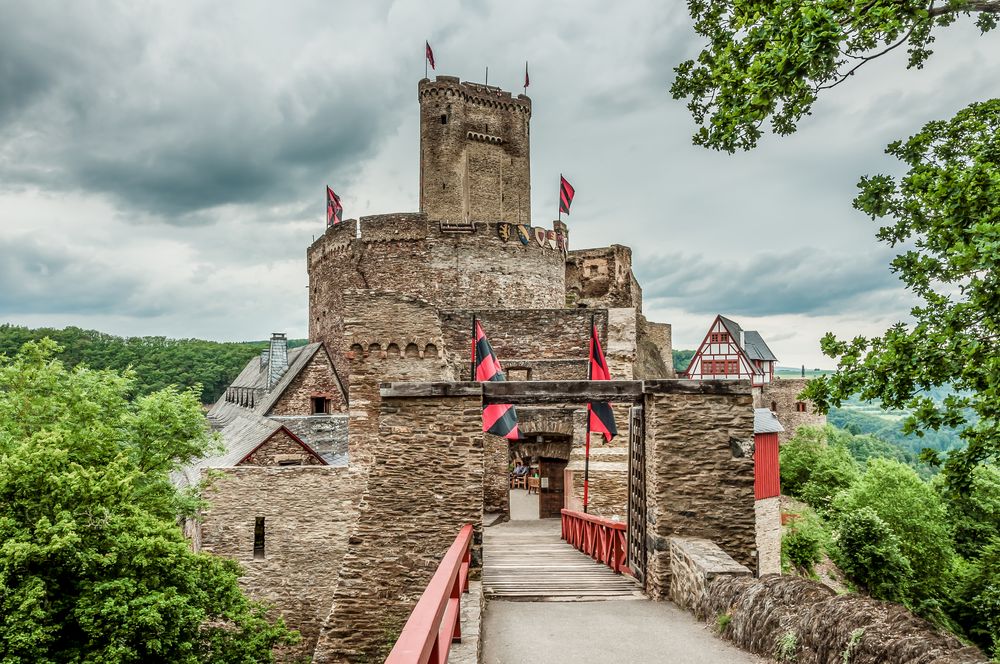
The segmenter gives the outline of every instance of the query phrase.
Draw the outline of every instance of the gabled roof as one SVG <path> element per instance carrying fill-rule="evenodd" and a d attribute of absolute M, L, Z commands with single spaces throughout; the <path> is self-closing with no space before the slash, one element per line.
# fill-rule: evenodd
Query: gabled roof
<path fill-rule="evenodd" d="M 181 486 L 197 483 L 201 469 L 214 468 L 225 468 L 237 466 L 281 429 L 308 452 L 322 461 L 323 465 L 329 465 L 327 461 L 300 438 L 280 422 L 259 415 L 248 409 L 242 409 L 243 413 L 237 415 L 219 432 L 221 447 L 209 455 L 196 460 L 175 473 L 174 480 Z"/>
<path fill-rule="evenodd" d="M 719 318 L 729 333 L 734 342 L 746 355 L 750 360 L 777 361 L 777 359 L 757 331 L 748 330 L 744 331 L 742 327 L 734 321 L 719 314 Z M 740 344 L 741 338 L 744 343 Z"/>
<path fill-rule="evenodd" d="M 773 412 L 766 408 L 754 408 L 754 434 L 765 433 L 779 433 L 784 431 L 784 429 Z"/>
<path fill-rule="evenodd" d="M 263 416 L 268 413 L 291 383 L 308 364 L 320 349 L 325 353 L 322 343 L 318 342 L 288 349 L 288 368 L 272 389 L 268 391 L 268 367 L 266 363 L 262 365 L 259 357 L 252 358 L 229 387 L 255 390 L 259 397 L 252 409 L 225 400 L 224 396 L 219 399 L 208 412 L 208 418 L 213 427 L 217 429 L 224 427 L 235 418 L 245 413 L 250 412 Z M 330 364 L 338 388 L 346 400 L 343 386 L 332 362 Z"/>

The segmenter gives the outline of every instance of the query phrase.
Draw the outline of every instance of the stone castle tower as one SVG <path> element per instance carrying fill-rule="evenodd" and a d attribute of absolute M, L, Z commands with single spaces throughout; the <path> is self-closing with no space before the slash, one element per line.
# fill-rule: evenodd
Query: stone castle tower
<path fill-rule="evenodd" d="M 511 93 L 492 86 L 460 81 L 457 77 L 439 76 L 433 81 L 424 78 L 418 85 L 420 108 L 420 210 L 432 219 L 455 223 L 469 223 L 482 220 L 530 224 L 530 173 L 529 156 L 531 101 L 525 94 L 513 97 Z"/>

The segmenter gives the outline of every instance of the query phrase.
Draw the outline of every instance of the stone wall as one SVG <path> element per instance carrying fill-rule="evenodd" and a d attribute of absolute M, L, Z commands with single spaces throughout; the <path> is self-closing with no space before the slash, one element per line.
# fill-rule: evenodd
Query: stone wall
<path fill-rule="evenodd" d="M 669 540 L 670 563 L 672 574 L 669 597 L 677 606 L 697 612 L 705 601 L 710 585 L 715 578 L 722 576 L 751 577 L 750 570 L 739 564 L 712 542 L 706 539 L 673 537 Z"/>
<path fill-rule="evenodd" d="M 645 337 L 656 350 L 662 363 L 662 369 L 666 374 L 659 376 L 638 374 L 637 378 L 676 378 L 676 372 L 673 361 L 672 348 L 672 327 L 669 323 L 648 322 L 643 317 L 640 337 Z"/>
<path fill-rule="evenodd" d="M 483 486 L 483 511 L 489 513 L 509 514 L 509 444 L 507 439 L 490 434 L 484 433 Z"/>
<path fill-rule="evenodd" d="M 647 530 L 647 591 L 654 597 L 665 597 L 670 587 L 670 560 L 668 544 L 671 537 L 698 537 L 711 540 L 738 562 L 752 569 L 756 568 L 756 543 L 753 460 L 741 448 L 753 440 L 753 419 L 752 400 L 749 382 L 673 380 L 647 382 L 645 401 Z"/>
<path fill-rule="evenodd" d="M 312 397 L 324 397 L 327 401 L 327 413 L 346 412 L 347 408 L 344 389 L 334 372 L 332 359 L 322 346 L 313 356 L 307 364 L 291 382 L 266 415 L 308 415 L 313 413 Z"/>
<path fill-rule="evenodd" d="M 443 555 L 465 523 L 475 524 L 475 562 L 478 567 L 483 507 L 484 444 L 481 429 L 481 389 L 478 384 L 432 384 L 423 397 L 393 397 L 391 389 L 381 396 L 378 432 L 371 445 L 371 464 L 356 526 L 351 530 L 349 550 L 340 569 L 340 582 L 314 656 L 314 662 L 382 661 Z"/>
<path fill-rule="evenodd" d="M 437 76 L 435 80 L 424 79 L 417 85 L 420 105 L 420 208 L 433 218 L 455 222 L 474 220 L 503 220 L 530 224 L 530 164 L 529 160 L 531 101 L 526 95 L 514 95 L 499 88 L 461 81 L 457 77 Z"/>
<path fill-rule="evenodd" d="M 642 303 L 641 288 L 632 273 L 632 261 L 631 248 L 615 244 L 607 247 L 569 251 L 566 262 L 566 306 L 571 307 L 604 308 L 634 308 L 641 311 Z"/>
<path fill-rule="evenodd" d="M 586 363 L 588 355 L 591 317 L 593 316 L 603 343 L 607 343 L 607 328 L 608 312 L 604 310 L 564 309 L 500 309 L 461 310 L 447 309 L 441 311 L 440 321 L 448 365 L 464 379 L 469 377 L 471 352 L 471 320 L 475 313 L 503 367 L 536 366 L 538 361 L 575 359 L 583 362 L 581 379 L 586 379 Z"/>
<path fill-rule="evenodd" d="M 305 448 L 300 442 L 294 439 L 283 429 L 278 429 L 239 464 L 241 466 L 273 466 L 296 465 L 325 465 L 325 461 Z"/>
<path fill-rule="evenodd" d="M 780 498 L 778 496 L 755 501 L 756 529 L 756 540 L 758 555 L 757 575 L 781 574 L 781 537 Z"/>
<path fill-rule="evenodd" d="M 278 467 L 244 467 L 210 470 L 216 476 L 209 480 L 204 496 L 209 506 L 201 514 L 199 530 L 201 550 L 236 560 L 246 572 L 240 583 L 251 597 L 272 604 L 290 626 L 302 633 L 302 642 L 288 653 L 289 657 L 310 655 L 334 596 L 341 561 L 348 547 L 349 526 L 357 516 L 358 475 L 349 469 L 324 466 Z M 254 530 L 257 517 L 264 517 L 265 535 L 264 559 L 254 560 Z"/>
<path fill-rule="evenodd" d="M 883 664 L 975 664 L 989 661 L 977 648 L 963 645 L 955 636 L 943 632 L 898 604 L 879 601 L 854 593 L 839 595 L 821 583 L 800 577 L 771 575 L 758 579 L 748 577 L 722 576 L 712 581 L 697 612 L 716 624 L 718 615 L 729 616 L 721 635 L 743 648 L 766 657 L 775 657 L 781 642 L 791 647 L 780 659 L 805 664 L 829 664 L 835 662 Z"/>
<path fill-rule="evenodd" d="M 592 453 L 589 479 L 588 502 L 588 512 L 602 517 L 623 522 L 627 521 L 628 487 L 627 462 L 611 462 L 602 460 L 602 456 Z M 572 477 L 573 487 L 566 489 L 571 492 L 568 503 L 571 509 L 582 510 L 583 498 L 584 465 L 582 461 L 573 461 L 569 467 Z"/>
<path fill-rule="evenodd" d="M 771 382 L 763 386 L 757 407 L 768 408 L 775 412 L 779 421 L 784 428 L 784 432 L 779 433 L 779 444 L 783 444 L 793 436 L 800 426 L 825 426 L 827 419 L 825 415 L 816 412 L 814 404 L 809 400 L 798 399 L 798 396 L 808 383 L 808 379 L 796 378 L 776 378 Z M 805 412 L 796 411 L 796 403 L 803 403 L 805 407 Z"/>
<path fill-rule="evenodd" d="M 438 222 L 418 213 L 365 217 L 359 222 L 349 220 L 330 228 L 311 245 L 307 253 L 309 280 L 309 336 L 311 341 L 324 341 L 340 374 L 345 376 L 345 357 L 349 344 L 343 337 L 346 320 L 361 318 L 345 300 L 344 289 L 357 289 L 417 297 L 434 306 L 453 308 L 488 307 L 555 308 L 564 306 L 564 259 L 561 250 L 539 245 L 533 240 L 525 246 L 515 239 L 505 241 L 499 236 L 496 222 L 476 222 L 468 232 L 455 233 L 442 230 Z"/>

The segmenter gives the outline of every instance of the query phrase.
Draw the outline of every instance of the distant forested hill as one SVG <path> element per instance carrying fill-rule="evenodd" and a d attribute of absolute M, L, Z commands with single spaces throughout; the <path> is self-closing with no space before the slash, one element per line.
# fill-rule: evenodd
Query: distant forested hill
<path fill-rule="evenodd" d="M 45 328 L 33 329 L 5 324 L 0 326 L 0 354 L 13 355 L 27 341 L 49 337 L 63 347 L 62 361 L 71 367 L 83 363 L 93 368 L 122 370 L 130 366 L 136 371 L 139 394 L 145 394 L 168 386 L 189 387 L 199 383 L 202 387 L 202 403 L 213 403 L 251 358 L 269 345 L 267 341 L 237 342 L 218 342 L 193 339 L 170 339 L 163 337 L 121 337 L 75 327 L 61 329 Z M 289 340 L 289 347 L 304 345 L 306 340 Z"/>
<path fill-rule="evenodd" d="M 674 367 L 678 373 L 685 371 L 690 363 L 690 361 L 696 351 L 694 350 L 678 350 L 672 350 Z"/>

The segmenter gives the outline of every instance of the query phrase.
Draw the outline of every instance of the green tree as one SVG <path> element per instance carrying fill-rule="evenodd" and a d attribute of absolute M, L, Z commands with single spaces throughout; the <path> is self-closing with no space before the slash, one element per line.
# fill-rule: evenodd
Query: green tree
<path fill-rule="evenodd" d="M 905 44 L 910 52 L 908 66 L 919 68 L 931 54 L 934 28 L 950 25 L 961 14 L 978 13 L 978 25 L 983 33 L 995 27 L 1000 4 L 997 0 L 819 0 L 804 2 L 800 0 L 689 0 L 688 4 L 696 32 L 708 42 L 697 58 L 678 65 L 671 91 L 675 99 L 689 99 L 688 107 L 699 127 L 693 139 L 696 144 L 729 152 L 756 147 L 765 122 L 770 119 L 772 131 L 782 136 L 794 132 L 801 117 L 808 114 L 821 91 L 839 86 L 868 62 Z"/>
<path fill-rule="evenodd" d="M 856 511 L 846 513 L 839 518 L 836 525 L 837 531 L 835 539 L 830 548 L 831 555 L 842 571 L 855 582 L 862 586 L 873 596 L 880 599 L 901 602 L 908 599 L 913 574 L 909 560 L 902 554 L 900 539 L 871 507 L 866 506 Z"/>
<path fill-rule="evenodd" d="M 995 659 L 1000 659 L 1000 538 L 994 538 L 980 551 L 981 555 L 963 574 L 956 590 L 956 599 L 954 611 L 957 621 L 976 642 L 991 650 Z"/>
<path fill-rule="evenodd" d="M 249 601 L 238 588 L 239 566 L 235 562 L 191 551 L 177 524 L 177 513 L 192 509 L 192 497 L 179 496 L 167 479 L 169 471 L 206 451 L 211 442 L 201 417 L 197 387 L 181 393 L 171 389 L 133 401 L 134 374 L 76 368 L 70 371 L 54 356 L 58 346 L 49 340 L 27 343 L 12 360 L 0 355 L 0 662 L 7 664 L 34 662 L 212 662 L 227 663 L 272 661 L 271 648 L 294 639 L 281 622 L 269 623 L 262 606 Z"/>
<path fill-rule="evenodd" d="M 898 590 L 911 608 L 940 623 L 947 624 L 942 609 L 953 579 L 953 570 L 956 560 L 945 504 L 929 485 L 919 477 L 913 469 L 899 462 L 885 459 L 875 459 L 870 462 L 862 478 L 834 499 L 834 507 L 837 514 L 850 515 L 867 508 L 876 514 L 898 539 L 900 552 L 910 564 L 914 576 L 919 582 Z"/>
<path fill-rule="evenodd" d="M 781 483 L 783 492 L 789 495 L 800 497 L 812 507 L 822 512 L 827 512 L 835 495 L 852 485 L 860 477 L 860 468 L 844 444 L 845 433 L 830 427 L 804 427 L 799 428 L 795 435 L 780 448 Z"/>

